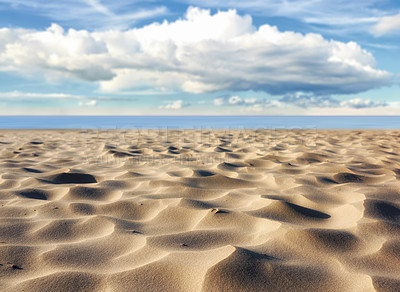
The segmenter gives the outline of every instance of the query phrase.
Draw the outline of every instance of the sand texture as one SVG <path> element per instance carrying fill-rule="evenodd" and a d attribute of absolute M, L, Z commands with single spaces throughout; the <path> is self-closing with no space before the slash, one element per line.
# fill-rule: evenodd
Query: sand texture
<path fill-rule="evenodd" d="M 0 291 L 303 291 L 400 291 L 400 131 L 396 130 L 168 130 L 33 130 L 1 130 L 0 135 Z"/>

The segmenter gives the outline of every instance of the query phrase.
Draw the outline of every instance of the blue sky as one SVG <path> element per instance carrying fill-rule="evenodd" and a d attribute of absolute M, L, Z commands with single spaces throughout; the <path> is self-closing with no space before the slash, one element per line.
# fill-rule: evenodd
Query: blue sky
<path fill-rule="evenodd" d="M 319 0 L 256 0 L 252 1 L 218 0 L 133 1 L 87 0 L 53 1 L 45 0 L 0 0 L 0 114 L 96 114 L 127 115 L 131 114 L 172 115 L 190 114 L 299 115 L 394 115 L 400 114 L 400 2 L 392 0 L 337 1 Z"/>

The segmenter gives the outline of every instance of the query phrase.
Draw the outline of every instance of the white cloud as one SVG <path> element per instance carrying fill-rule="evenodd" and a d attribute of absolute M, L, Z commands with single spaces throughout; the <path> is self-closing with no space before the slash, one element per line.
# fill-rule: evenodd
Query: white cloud
<path fill-rule="evenodd" d="M 356 98 L 350 100 L 344 101 L 340 103 L 340 106 L 345 107 L 357 108 L 358 109 L 365 108 L 384 107 L 390 105 L 383 101 L 373 101 L 369 99 Z"/>
<path fill-rule="evenodd" d="M 298 93 L 287 95 L 278 100 L 282 103 L 291 104 L 304 108 L 312 108 L 310 107 L 319 108 L 335 108 L 344 107 L 357 109 L 366 108 L 370 108 L 385 107 L 389 105 L 386 102 L 382 101 L 373 101 L 369 99 L 357 98 L 344 101 L 340 102 L 340 101 L 329 96 L 318 96 L 311 94 L 306 94 L 299 92 Z"/>
<path fill-rule="evenodd" d="M 225 101 L 224 97 L 217 97 L 219 98 L 215 98 L 213 102 L 214 102 L 214 105 L 219 106 L 220 106 L 224 105 Z"/>
<path fill-rule="evenodd" d="M 232 104 L 243 104 L 243 99 L 241 97 L 237 96 L 233 96 L 229 98 L 229 103 Z"/>
<path fill-rule="evenodd" d="M 60 93 L 26 93 L 18 91 L 13 91 L 11 92 L 0 92 L 0 99 L 29 99 L 27 98 L 34 99 L 72 99 L 76 100 L 89 99 L 94 97 L 90 97 L 79 95 L 75 95 Z"/>
<path fill-rule="evenodd" d="M 85 101 L 81 101 L 77 104 L 80 106 L 95 106 L 97 104 L 97 100 L 89 100 L 91 101 L 87 101 L 83 102 Z"/>
<path fill-rule="evenodd" d="M 254 27 L 250 16 L 239 16 L 235 10 L 220 11 L 213 15 L 209 11 L 196 8 L 189 8 L 185 17 L 174 22 L 154 23 L 145 27 L 121 31 L 92 32 L 70 29 L 66 31 L 55 23 L 45 31 L 35 31 L 4 28 L 0 30 L 0 71 L 15 71 L 21 74 L 42 74 L 48 78 L 73 78 L 90 82 L 99 82 L 101 90 L 108 92 L 116 92 L 124 90 L 145 90 L 149 88 L 162 91 L 183 91 L 193 93 L 201 93 L 228 90 L 236 91 L 255 90 L 263 91 L 276 95 L 298 92 L 310 92 L 320 95 L 356 93 L 379 87 L 390 83 L 391 73 L 377 69 L 373 56 L 354 42 L 345 43 L 326 39 L 317 34 L 301 34 L 290 31 L 280 32 L 275 26 L 263 25 L 258 28 Z"/>
<path fill-rule="evenodd" d="M 250 112 L 259 113 L 265 113 L 269 111 L 270 113 L 271 109 L 284 108 L 285 106 L 286 105 L 277 100 L 269 100 L 261 99 L 263 100 L 258 99 L 256 103 L 247 103 L 245 107 L 241 107 L 240 111 L 243 112 L 247 112 L 252 113 Z"/>
<path fill-rule="evenodd" d="M 285 105 L 279 101 L 275 100 L 262 99 L 258 98 L 244 98 L 237 96 L 221 96 L 223 97 L 218 97 L 214 99 L 214 106 L 228 106 L 235 107 L 239 107 L 241 112 L 251 112 L 260 113 L 272 108 L 281 107 Z"/>
<path fill-rule="evenodd" d="M 297 92 L 297 93 L 285 95 L 280 100 L 280 102 L 290 104 L 296 105 L 296 106 L 305 108 L 312 107 L 336 107 L 339 105 L 339 101 L 330 97 L 331 96 L 317 96 L 313 94 L 306 94 L 301 92 Z"/>
<path fill-rule="evenodd" d="M 188 106 L 190 105 L 186 103 L 185 104 L 183 100 L 176 100 L 166 105 L 159 106 L 159 109 L 163 109 L 178 110 Z"/>
<path fill-rule="evenodd" d="M 277 100 L 270 99 L 250 98 L 245 99 L 238 96 L 226 97 L 219 97 L 214 99 L 214 105 L 219 106 L 230 106 L 241 107 L 241 111 L 248 112 L 261 112 L 267 109 L 274 108 L 284 108 L 289 106 L 293 106 L 304 109 L 317 108 L 347 108 L 360 109 L 371 108 L 386 107 L 390 105 L 383 101 L 374 101 L 369 99 L 357 98 L 344 101 L 340 101 L 330 96 L 320 96 L 299 92 L 286 95 Z"/>
<path fill-rule="evenodd" d="M 107 7 L 102 4 L 97 0 L 84 0 L 85 4 L 86 3 L 95 10 L 101 13 L 102 14 L 107 15 L 109 16 L 114 14 L 107 8 Z"/>
<path fill-rule="evenodd" d="M 367 29 L 370 24 L 374 23 L 388 12 L 378 9 L 381 0 L 354 0 L 350 1 L 346 0 L 288 0 L 269 0 L 267 1 L 259 0 L 178 0 L 177 1 L 204 7 L 223 8 L 235 8 L 255 15 L 278 16 L 296 19 L 308 23 L 335 26 L 340 26 L 357 25 L 351 29 Z"/>
<path fill-rule="evenodd" d="M 379 36 L 396 31 L 400 31 L 400 12 L 399 14 L 391 16 L 387 16 L 383 17 L 379 20 L 377 24 L 372 27 L 371 31 L 374 35 Z"/>
<path fill-rule="evenodd" d="M 218 97 L 214 99 L 214 105 L 218 106 L 227 105 L 247 105 L 262 104 L 267 102 L 267 100 L 266 99 L 252 98 L 244 98 L 237 96 L 221 96 L 223 97 Z"/>
<path fill-rule="evenodd" d="M 0 92 L 0 100 L 5 101 L 15 101 L 17 102 L 23 100 L 38 100 L 43 99 L 66 100 L 77 100 L 82 101 L 83 104 L 87 103 L 95 105 L 99 101 L 131 101 L 135 99 L 121 97 L 107 96 L 93 96 L 77 95 L 61 93 L 37 93 L 27 92 L 13 91 L 11 92 Z"/>

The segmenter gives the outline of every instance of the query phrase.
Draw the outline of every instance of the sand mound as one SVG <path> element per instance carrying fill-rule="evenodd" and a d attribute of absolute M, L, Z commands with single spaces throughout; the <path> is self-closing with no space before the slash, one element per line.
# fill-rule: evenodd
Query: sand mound
<path fill-rule="evenodd" d="M 27 198 L 41 200 L 47 200 L 52 196 L 47 191 L 36 189 L 27 189 L 25 190 L 17 191 L 16 194 L 17 195 L 24 198 Z"/>
<path fill-rule="evenodd" d="M 365 215 L 374 218 L 382 219 L 395 222 L 400 223 L 400 206 L 397 205 L 390 202 L 385 201 L 371 200 L 366 200 L 364 204 L 365 208 Z"/>
<path fill-rule="evenodd" d="M 53 183 L 60 184 L 82 184 L 93 183 L 97 183 L 95 177 L 89 174 L 83 173 L 61 173 L 53 176 L 49 177 L 49 181 Z"/>

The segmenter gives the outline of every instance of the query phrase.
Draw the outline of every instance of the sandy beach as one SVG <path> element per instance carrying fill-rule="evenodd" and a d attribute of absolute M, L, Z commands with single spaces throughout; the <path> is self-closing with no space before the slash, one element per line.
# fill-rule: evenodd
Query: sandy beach
<path fill-rule="evenodd" d="M 400 291 L 400 130 L 259 130 L 0 130 L 0 291 L 307 291 Z"/>

